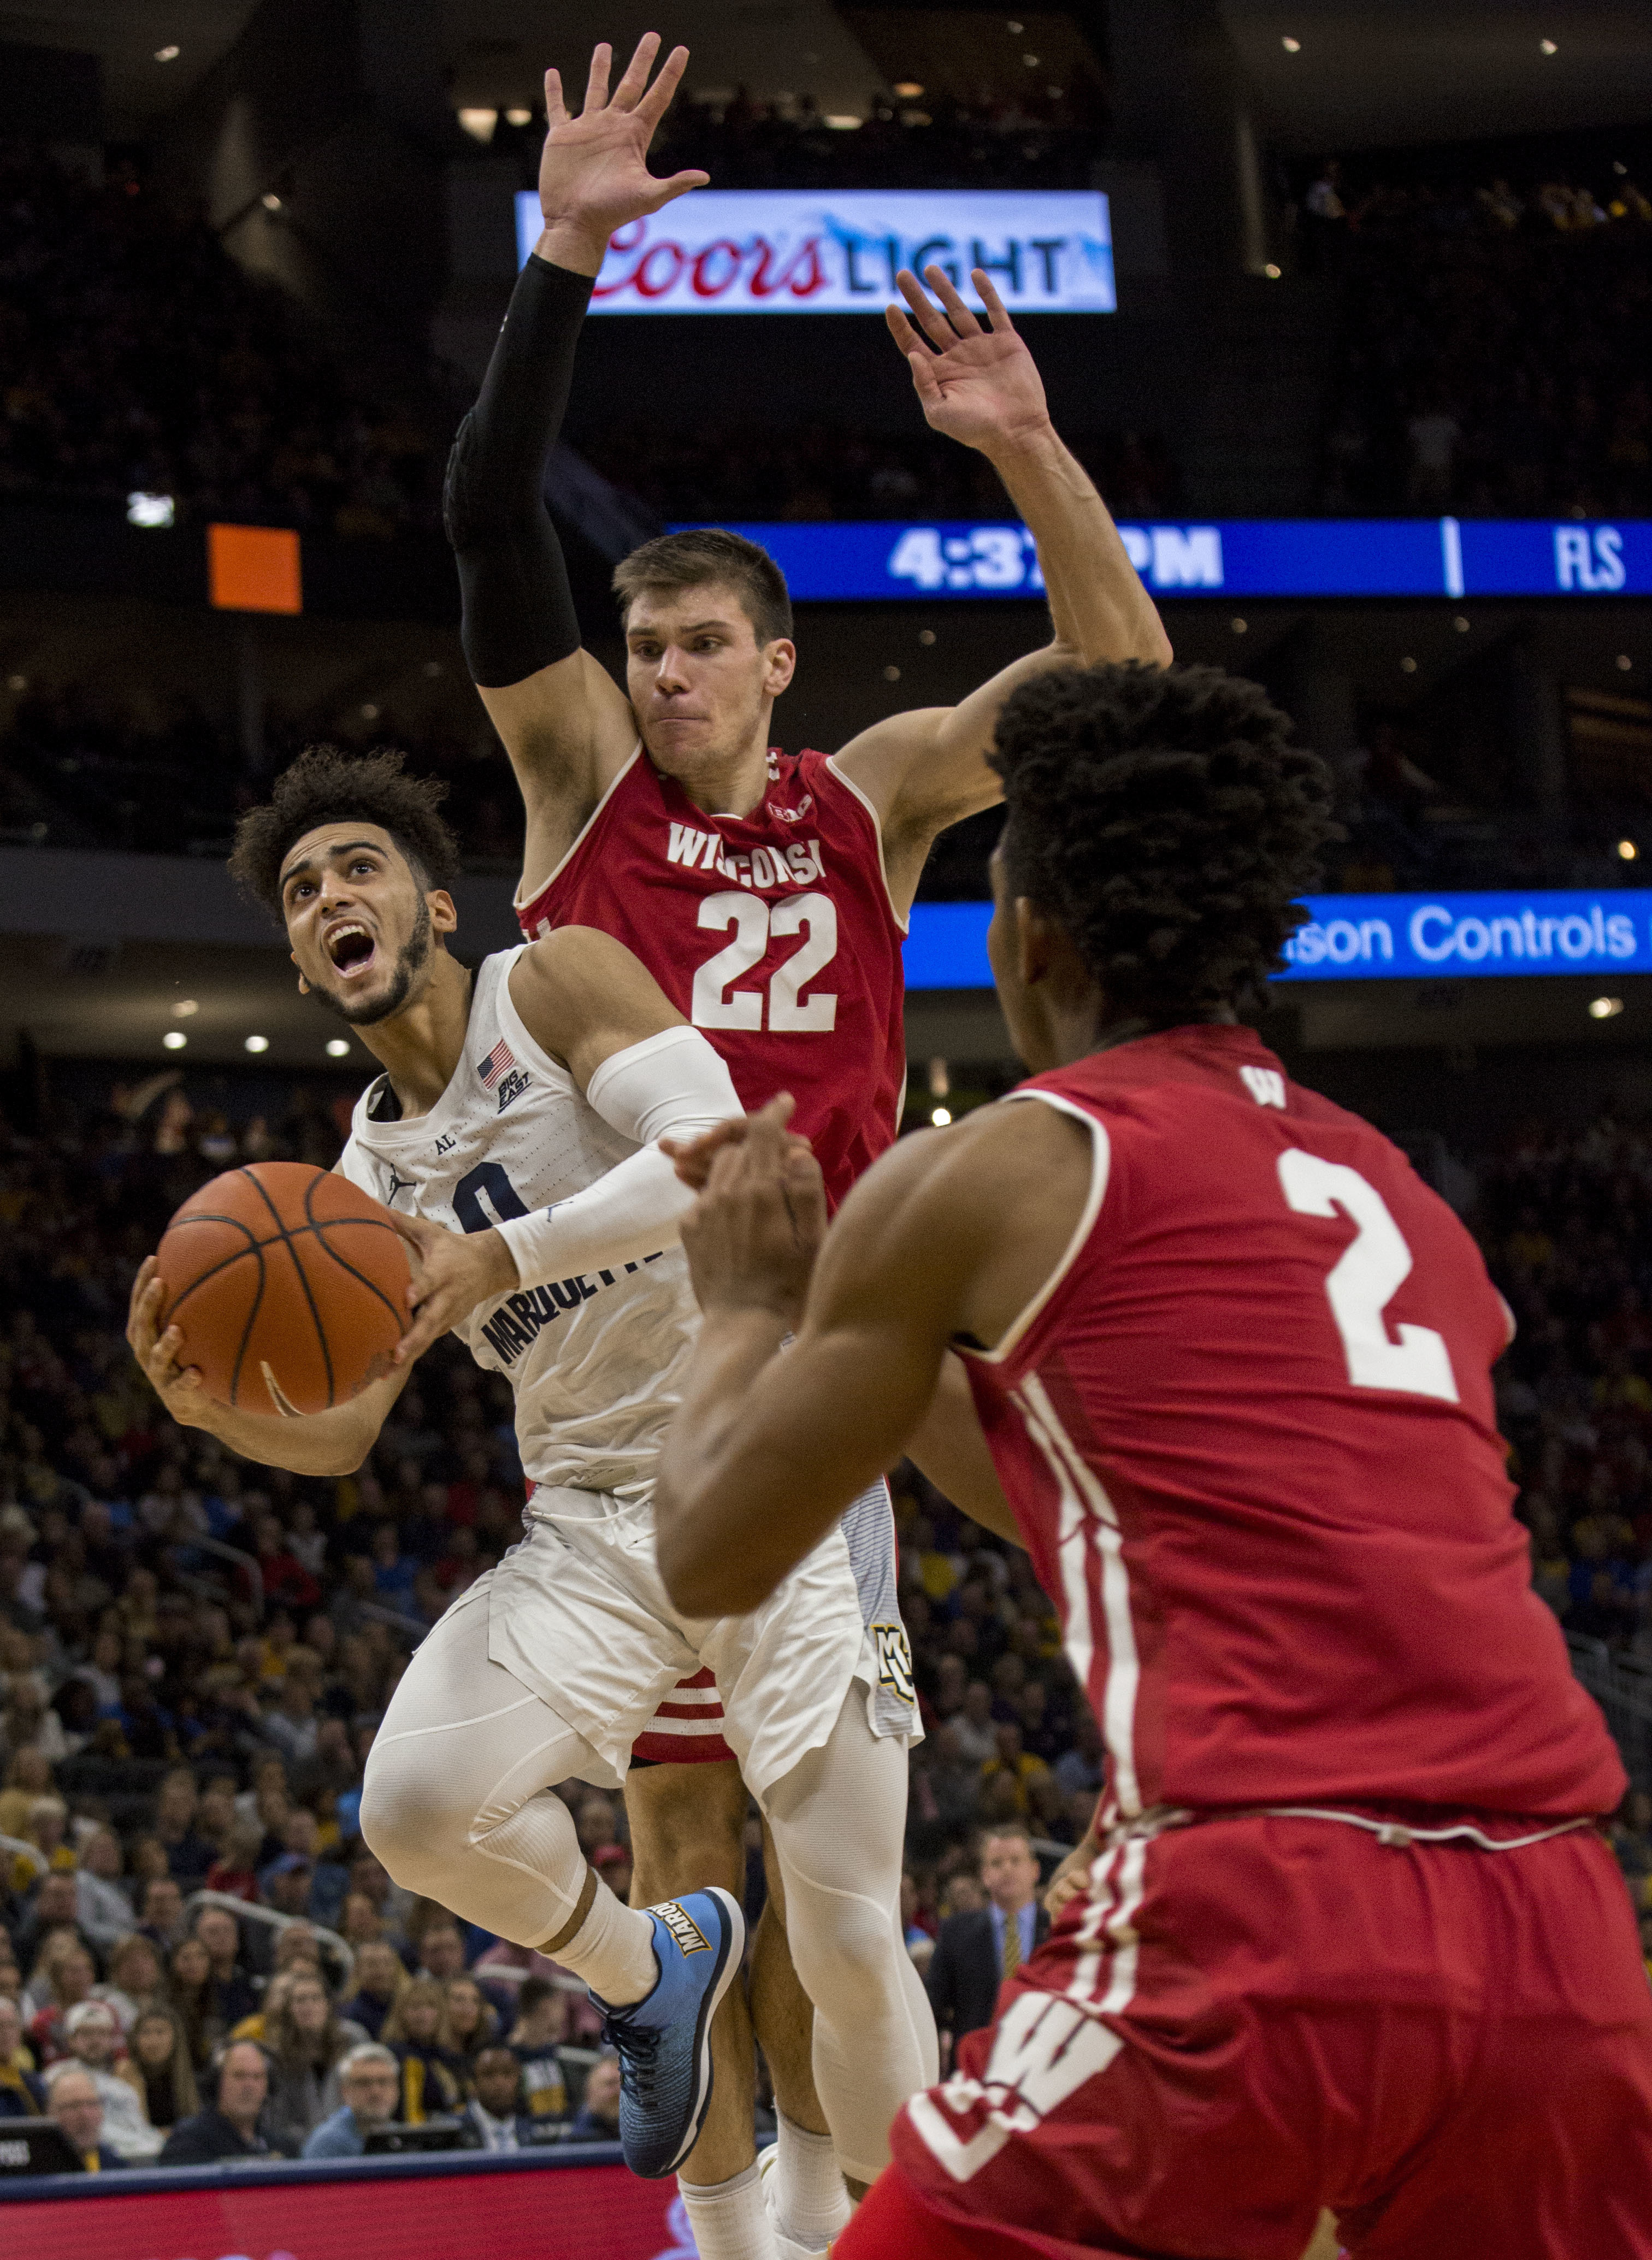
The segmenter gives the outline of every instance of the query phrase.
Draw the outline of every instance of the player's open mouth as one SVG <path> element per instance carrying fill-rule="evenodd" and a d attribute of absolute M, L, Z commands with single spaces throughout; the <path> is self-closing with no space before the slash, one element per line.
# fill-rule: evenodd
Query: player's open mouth
<path fill-rule="evenodd" d="M 375 945 L 373 936 L 363 925 L 345 921 L 325 936 L 325 947 L 334 967 L 347 978 L 358 977 L 368 969 L 375 955 Z"/>

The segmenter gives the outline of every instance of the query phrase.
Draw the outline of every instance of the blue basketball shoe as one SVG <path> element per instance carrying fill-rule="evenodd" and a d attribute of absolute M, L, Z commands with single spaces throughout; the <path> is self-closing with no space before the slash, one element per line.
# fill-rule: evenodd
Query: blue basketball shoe
<path fill-rule="evenodd" d="M 653 1990 L 639 2002 L 615 2007 L 592 1993 L 591 1999 L 605 2016 L 602 2036 L 618 2053 L 620 2067 L 619 2132 L 626 2163 L 638 2176 L 660 2178 L 675 2171 L 696 2143 L 713 2092 L 709 2028 L 718 2006 L 738 1970 L 744 1950 L 746 1926 L 740 1905 L 727 1892 L 716 1887 L 649 1908 L 660 1976 Z"/>

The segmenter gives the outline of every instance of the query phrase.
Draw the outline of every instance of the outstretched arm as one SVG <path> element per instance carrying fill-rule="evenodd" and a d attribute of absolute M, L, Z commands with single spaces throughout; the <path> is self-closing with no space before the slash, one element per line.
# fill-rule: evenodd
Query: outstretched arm
<path fill-rule="evenodd" d="M 987 455 L 1036 540 L 1052 615 L 1053 641 L 999 673 L 954 708 L 918 710 L 874 725 L 841 750 L 840 763 L 873 802 L 883 823 L 892 891 L 909 901 L 931 842 L 945 826 L 998 801 L 1000 788 L 985 759 L 1003 702 L 1019 683 L 1054 666 L 1131 660 L 1168 664 L 1172 651 L 1161 621 L 1093 483 L 1054 430 L 1036 365 L 985 273 L 972 275 L 987 314 L 985 329 L 939 267 L 930 267 L 925 277 L 942 304 L 934 305 L 910 273 L 898 278 L 907 308 L 889 308 L 889 328 L 912 368 L 915 388 L 930 425 Z"/>
<path fill-rule="evenodd" d="M 443 512 L 461 576 L 464 647 L 475 681 L 515 768 L 527 817 L 525 875 L 531 884 L 554 867 L 636 740 L 628 703 L 603 668 L 582 649 L 564 558 L 543 498 L 545 470 L 567 407 L 578 332 L 612 231 L 704 182 L 697 171 L 659 181 L 647 172 L 647 149 L 686 65 L 686 49 L 674 49 L 651 88 L 647 82 L 660 41 L 647 34 L 611 98 L 609 46 L 595 48 L 583 111 L 568 115 L 555 70 L 546 73 L 547 132 L 539 180 L 545 228 L 518 280 L 478 400 L 461 425 L 449 461 Z"/>
<path fill-rule="evenodd" d="M 126 1334 L 138 1363 L 172 1418 L 182 1426 L 199 1428 L 213 1435 L 240 1456 L 302 1475 L 333 1476 L 354 1472 L 367 1457 L 390 1409 L 411 1377 L 411 1362 L 367 1387 L 347 1403 L 319 1414 L 283 1417 L 251 1414 L 222 1405 L 208 1396 L 197 1370 L 178 1363 L 185 1344 L 181 1328 L 160 1327 L 164 1286 L 152 1256 L 140 1267 L 130 1299 Z"/>

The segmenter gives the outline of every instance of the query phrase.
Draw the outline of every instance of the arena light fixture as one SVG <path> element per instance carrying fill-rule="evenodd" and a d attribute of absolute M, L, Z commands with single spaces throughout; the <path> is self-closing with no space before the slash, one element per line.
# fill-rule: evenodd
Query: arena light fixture
<path fill-rule="evenodd" d="M 515 128 L 526 128 L 532 121 L 533 112 L 528 109 L 521 107 L 513 107 L 506 110 L 504 114 L 507 124 Z"/>
<path fill-rule="evenodd" d="M 157 63 L 168 63 L 178 59 L 181 53 L 181 47 L 176 44 L 168 44 L 154 51 L 154 59 Z"/>
<path fill-rule="evenodd" d="M 1242 636 L 1248 633 L 1248 619 L 1241 616 L 1234 616 L 1230 622 L 1231 632 L 1234 634 Z"/>
<path fill-rule="evenodd" d="M 824 118 L 824 123 L 828 129 L 837 131 L 850 131 L 858 130 L 863 122 L 858 115 L 845 113 L 827 113 Z"/>
<path fill-rule="evenodd" d="M 1414 674 L 1417 670 L 1418 662 L 1413 656 L 1408 654 L 1401 657 L 1399 663 L 1401 670 L 1408 674 Z"/>
<path fill-rule="evenodd" d="M 126 497 L 126 516 L 128 523 L 136 527 L 152 529 L 168 529 L 175 524 L 175 500 L 169 495 L 132 490 Z"/>
<path fill-rule="evenodd" d="M 247 1052 L 260 1055 L 269 1048 L 269 1040 L 266 1036 L 260 1034 L 251 1034 L 245 1039 L 245 1048 Z"/>
<path fill-rule="evenodd" d="M 1588 1007 L 1590 1016 L 1598 1020 L 1605 1020 L 1620 1015 L 1624 1010 L 1624 1001 L 1621 998 L 1603 996 L 1592 999 Z"/>
<path fill-rule="evenodd" d="M 181 1019 L 194 1017 L 200 1009 L 198 1001 L 192 998 L 182 998 L 175 1002 L 171 1008 L 173 1016 Z"/>
<path fill-rule="evenodd" d="M 1620 839 L 1616 845 L 1616 852 L 1620 859 L 1626 862 L 1632 862 L 1638 859 L 1638 847 L 1634 840 L 1628 838 Z"/>
<path fill-rule="evenodd" d="M 1454 619 L 1453 625 L 1455 632 L 1461 634 L 1470 633 L 1471 623 L 1467 616 L 1456 615 Z"/>
<path fill-rule="evenodd" d="M 1616 656 L 1614 665 L 1620 672 L 1627 672 L 1631 670 L 1634 663 L 1630 655 L 1627 654 L 1620 654 Z"/>
<path fill-rule="evenodd" d="M 282 200 L 280 196 L 273 191 L 263 193 L 260 200 L 262 207 L 267 212 L 275 213 L 282 210 Z"/>
<path fill-rule="evenodd" d="M 922 83 L 909 79 L 895 82 L 892 89 L 896 96 L 904 99 L 913 100 L 922 97 L 926 89 Z"/>
<path fill-rule="evenodd" d="M 341 1038 L 333 1038 L 327 1041 L 325 1048 L 326 1055 L 329 1058 L 340 1059 L 347 1056 L 350 1051 L 349 1041 Z"/>
<path fill-rule="evenodd" d="M 1281 44 L 1284 51 L 1293 54 L 1300 52 L 1302 44 L 1299 39 L 1291 35 L 1283 35 Z"/>
<path fill-rule="evenodd" d="M 381 709 L 376 704 L 370 702 L 363 702 L 360 708 L 361 719 L 371 722 L 380 719 Z"/>
<path fill-rule="evenodd" d="M 7 676 L 7 689 L 14 694 L 25 693 L 29 687 L 29 678 L 23 674 L 14 673 Z"/>
<path fill-rule="evenodd" d="M 1266 278 L 1275 280 L 1281 279 L 1282 268 L 1278 264 L 1271 261 L 1265 265 L 1262 271 Z"/>
<path fill-rule="evenodd" d="M 930 1119 L 933 1126 L 939 1127 L 948 1126 L 951 1124 L 953 1118 L 949 1109 L 943 1105 L 939 1105 L 933 1109 Z"/>
<path fill-rule="evenodd" d="M 463 107 L 457 111 L 458 122 L 462 131 L 479 142 L 485 144 L 490 142 L 497 122 L 498 111 L 493 108 Z"/>
<path fill-rule="evenodd" d="M 1546 38 L 1539 41 L 1540 50 L 1545 56 L 1552 56 L 1557 53 L 1557 43 L 1550 39 Z"/>
<path fill-rule="evenodd" d="M 161 1041 L 164 1048 L 173 1052 L 180 1051 L 185 1048 L 188 1041 L 187 1037 L 182 1031 L 169 1030 L 163 1034 Z"/>

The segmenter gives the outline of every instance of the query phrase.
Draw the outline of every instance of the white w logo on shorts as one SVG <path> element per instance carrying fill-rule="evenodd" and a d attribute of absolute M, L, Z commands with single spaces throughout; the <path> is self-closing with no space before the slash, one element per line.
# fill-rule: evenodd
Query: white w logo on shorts
<path fill-rule="evenodd" d="M 987 2121 L 967 2140 L 955 2132 L 933 2096 L 920 2093 L 907 2106 L 910 2121 L 938 2161 L 956 2181 L 968 2181 L 996 2155 L 1013 2132 L 1028 2133 L 1091 2078 L 1105 2070 L 1123 2044 L 1119 2035 L 1069 1999 L 1027 1991 L 1018 1994 L 998 2025 L 983 2082 L 955 2075 L 936 2092 L 948 2112 L 962 2115 L 980 2104 L 987 2107 Z"/>

